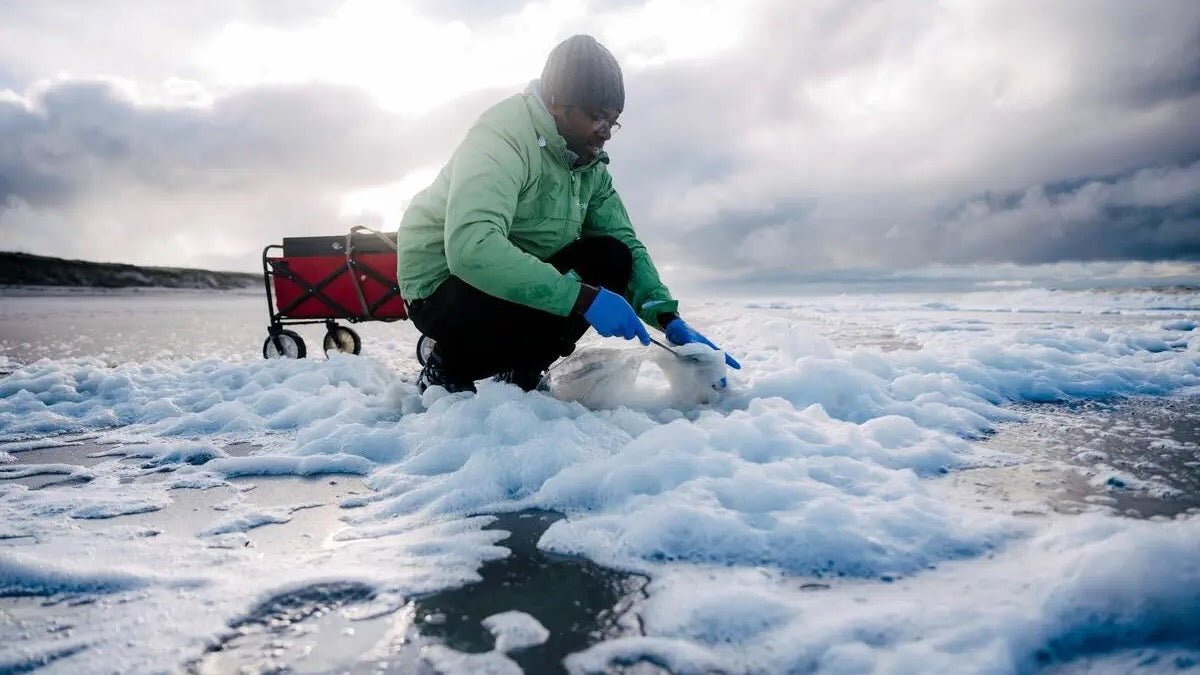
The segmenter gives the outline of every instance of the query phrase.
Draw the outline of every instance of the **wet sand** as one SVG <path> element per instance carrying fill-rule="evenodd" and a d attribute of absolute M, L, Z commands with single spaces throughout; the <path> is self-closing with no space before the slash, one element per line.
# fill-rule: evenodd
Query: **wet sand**
<path fill-rule="evenodd" d="M 375 588 L 356 582 L 332 582 L 289 591 L 252 608 L 229 624 L 229 631 L 216 637 L 205 651 L 180 665 L 194 673 L 259 672 L 433 672 L 422 655 L 430 645 L 444 645 L 466 654 L 492 651 L 494 639 L 480 621 L 493 614 L 517 609 L 533 616 L 552 633 L 545 643 L 508 654 L 529 673 L 564 672 L 561 659 L 600 641 L 622 635 L 640 634 L 640 623 L 633 607 L 642 596 L 646 578 L 608 569 L 586 560 L 543 553 L 535 545 L 546 528 L 563 515 L 551 512 L 528 511 L 500 515 L 488 528 L 511 533 L 499 543 L 513 551 L 508 557 L 483 564 L 480 582 L 408 600 L 402 606 L 379 604 Z M 344 527 L 342 501 L 370 492 L 357 475 L 326 475 L 314 478 L 261 476 L 231 479 L 230 485 L 204 489 L 172 488 L 170 504 L 158 510 L 109 518 L 77 520 L 80 527 L 97 530 L 118 527 L 140 528 L 144 536 L 199 537 L 220 515 L 221 506 L 237 495 L 258 508 L 304 503 L 313 505 L 294 512 L 289 522 L 259 526 L 239 534 L 240 545 L 255 548 L 268 557 L 315 547 Z M 10 635 L 74 625 L 75 610 L 86 597 L 0 597 L 0 611 Z M 12 453 L 15 461 L 5 466 L 64 465 L 88 467 L 114 459 L 114 447 L 84 441 L 82 445 L 51 447 Z M 55 472 L 7 479 L 35 490 L 69 490 L 84 487 L 89 480 Z M 0 671 L 34 669 L 75 654 L 64 639 L 64 649 L 43 655 L 37 662 L 0 664 Z M 167 480 L 171 467 L 138 477 L 139 481 Z M 659 672 L 651 664 L 636 664 L 628 672 Z M 248 454 L 250 447 L 227 447 L 230 454 Z M 144 460 L 127 458 L 118 460 L 136 465 Z M 20 543 L 0 540 L 0 547 Z"/>
<path fill-rule="evenodd" d="M 984 509 L 1009 508 L 1020 515 L 1036 515 L 1050 511 L 1068 514 L 1101 509 L 1132 518 L 1172 518 L 1200 510 L 1200 396 L 1168 398 L 1132 398 L 1106 402 L 1088 401 L 1075 404 L 1027 404 L 1014 408 L 1025 416 L 1025 421 L 1003 425 L 996 433 L 980 442 L 983 448 L 1009 453 L 1022 460 L 1019 464 L 954 471 L 942 480 L 952 489 L 967 494 Z"/>

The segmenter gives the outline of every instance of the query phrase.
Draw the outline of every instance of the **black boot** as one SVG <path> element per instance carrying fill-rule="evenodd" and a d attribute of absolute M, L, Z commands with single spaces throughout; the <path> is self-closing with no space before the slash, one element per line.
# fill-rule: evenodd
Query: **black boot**
<path fill-rule="evenodd" d="M 427 357 L 417 382 L 419 392 L 424 393 L 430 386 L 442 386 L 447 392 L 454 393 L 465 391 L 476 392 L 476 387 L 473 381 L 455 376 L 447 366 L 445 357 L 438 345 L 436 345 Z"/>
<path fill-rule="evenodd" d="M 516 385 L 526 392 L 533 391 L 549 392 L 549 383 L 544 370 L 530 370 L 512 369 L 497 374 L 495 380 Z"/>

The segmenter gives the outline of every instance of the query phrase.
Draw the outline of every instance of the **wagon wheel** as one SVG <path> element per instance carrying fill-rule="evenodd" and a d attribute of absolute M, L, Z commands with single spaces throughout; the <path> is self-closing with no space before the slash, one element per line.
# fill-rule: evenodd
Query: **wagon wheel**
<path fill-rule="evenodd" d="M 429 356 L 432 352 L 436 343 L 434 339 L 424 335 L 421 335 L 416 344 L 416 353 L 417 359 L 420 365 L 424 366 Z"/>
<path fill-rule="evenodd" d="M 358 334 L 348 327 L 334 325 L 324 334 L 323 347 L 326 354 L 335 351 L 358 355 L 361 351 L 361 340 Z"/>
<path fill-rule="evenodd" d="M 279 358 L 290 358 L 297 359 L 306 357 L 306 348 L 303 340 L 296 332 L 289 330 L 282 330 L 275 334 L 269 335 L 263 344 L 263 356 L 268 359 Z"/>

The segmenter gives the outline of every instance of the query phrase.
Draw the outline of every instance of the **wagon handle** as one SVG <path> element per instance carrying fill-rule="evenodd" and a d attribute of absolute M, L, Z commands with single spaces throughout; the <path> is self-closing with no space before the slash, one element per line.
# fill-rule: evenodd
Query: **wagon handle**
<path fill-rule="evenodd" d="M 374 235 L 390 247 L 394 251 L 398 248 L 395 240 L 386 236 L 383 232 L 377 231 L 361 225 L 356 225 L 351 228 L 350 232 L 347 236 L 347 244 L 346 248 L 348 252 L 352 245 L 352 238 L 354 234 L 361 233 L 366 233 Z"/>
<path fill-rule="evenodd" d="M 347 270 L 351 277 L 355 291 L 361 306 L 362 316 L 370 319 L 374 318 L 364 294 L 359 277 L 354 268 L 355 264 L 353 259 L 354 247 L 353 240 L 355 234 L 362 233 L 373 234 L 389 246 L 395 251 L 397 246 L 395 241 L 387 237 L 381 232 L 359 225 L 352 227 L 346 238 L 345 253 Z"/>

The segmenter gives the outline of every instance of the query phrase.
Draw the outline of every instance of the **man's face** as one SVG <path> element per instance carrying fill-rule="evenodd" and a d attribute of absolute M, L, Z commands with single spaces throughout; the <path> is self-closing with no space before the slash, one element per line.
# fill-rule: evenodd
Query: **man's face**
<path fill-rule="evenodd" d="M 560 134 L 566 140 L 568 148 L 580 156 L 580 163 L 586 163 L 592 161 L 611 137 L 613 131 L 620 126 L 617 120 L 622 111 L 614 109 L 591 110 L 571 105 L 552 105 L 550 108 Z"/>

